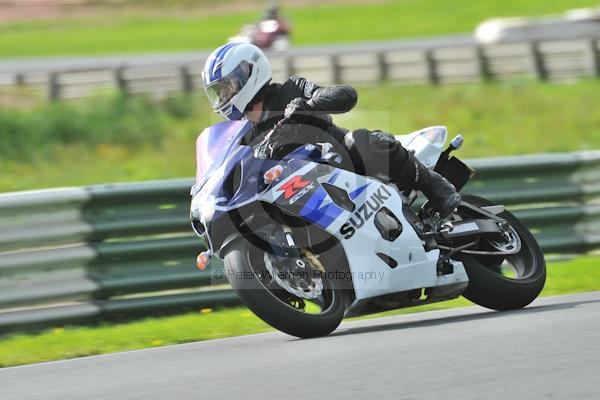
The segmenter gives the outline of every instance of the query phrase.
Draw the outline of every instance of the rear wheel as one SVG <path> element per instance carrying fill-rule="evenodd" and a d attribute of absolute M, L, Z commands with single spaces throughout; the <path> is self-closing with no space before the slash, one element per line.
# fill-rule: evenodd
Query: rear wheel
<path fill-rule="evenodd" d="M 270 264 L 272 255 L 260 249 L 244 238 L 240 238 L 230 246 L 224 258 L 225 271 L 230 283 L 246 306 L 265 322 L 279 330 L 296 337 L 305 338 L 324 336 L 336 329 L 344 316 L 346 304 L 344 291 L 337 279 L 327 279 L 327 274 L 314 274 L 307 270 L 307 274 L 297 274 L 295 279 L 285 279 L 288 277 L 277 273 Z"/>
<path fill-rule="evenodd" d="M 516 253 L 505 256 L 496 256 L 463 254 L 453 257 L 463 262 L 470 281 L 468 287 L 462 295 L 478 305 L 497 310 L 504 310 L 519 309 L 531 303 L 539 294 L 544 286 L 546 275 L 546 266 L 543 254 L 536 240 L 527 227 L 507 210 L 498 215 L 510 224 L 510 237 L 503 242 L 484 240 L 479 244 L 479 249 L 490 250 L 510 249 L 511 246 L 520 246 L 520 250 Z M 480 207 L 491 206 L 495 204 L 481 197 L 469 195 L 465 195 L 462 200 Z M 457 214 L 464 218 L 472 218 L 468 209 L 459 207 Z"/>

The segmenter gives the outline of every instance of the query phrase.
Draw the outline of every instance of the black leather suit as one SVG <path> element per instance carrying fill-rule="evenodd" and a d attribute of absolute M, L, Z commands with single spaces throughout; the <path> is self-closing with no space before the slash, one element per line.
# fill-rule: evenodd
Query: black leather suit
<path fill-rule="evenodd" d="M 311 123 L 292 124 L 286 125 L 277 136 L 271 139 L 276 141 L 276 147 L 282 150 L 278 154 L 286 153 L 295 147 L 308 143 L 332 143 L 334 151 L 342 155 L 343 161 L 342 166 L 353 170 L 360 174 L 382 177 L 388 177 L 396 184 L 409 186 L 414 183 L 416 171 L 411 154 L 389 133 L 364 129 L 349 131 L 333 124 L 329 115 L 348 112 L 356 105 L 358 95 L 355 89 L 347 85 L 338 85 L 323 87 L 301 77 L 292 77 L 282 84 L 270 84 L 264 97 L 263 112 L 260 122 L 255 126 L 253 133 L 254 140 L 260 141 L 269 130 L 283 117 L 286 106 L 294 99 L 301 98 L 307 100 L 312 109 L 310 115 L 317 115 L 320 123 L 313 123 L 317 118 L 311 118 Z"/>

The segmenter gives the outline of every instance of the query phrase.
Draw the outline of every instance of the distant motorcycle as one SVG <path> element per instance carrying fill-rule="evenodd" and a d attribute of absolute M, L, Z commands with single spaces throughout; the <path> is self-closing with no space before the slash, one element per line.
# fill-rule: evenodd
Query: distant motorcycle
<path fill-rule="evenodd" d="M 209 250 L 198 257 L 199 268 L 204 268 L 212 255 L 224 259 L 225 274 L 240 298 L 253 312 L 270 325 L 293 336 L 304 338 L 326 335 L 335 330 L 343 318 L 452 299 L 462 295 L 477 304 L 496 310 L 520 309 L 534 300 L 543 288 L 546 274 L 545 260 L 538 244 L 526 226 L 502 206 L 480 197 L 467 195 L 451 217 L 443 219 L 426 206 L 414 207 L 420 193 L 400 189 L 387 180 L 359 175 L 339 167 L 340 155 L 332 152 L 329 145 L 302 145 L 280 160 L 256 158 L 246 138 L 253 124 L 246 121 L 229 121 L 208 127 L 199 138 L 197 183 L 192 191 L 191 218 L 194 231 L 205 239 Z M 448 136 L 446 127 L 435 126 L 396 138 L 424 164 L 441 173 L 460 190 L 473 175 L 473 171 L 449 153 L 462 145 L 462 136 L 457 136 L 446 150 L 441 150 Z M 273 129 L 281 129 L 284 120 Z"/>
<path fill-rule="evenodd" d="M 600 7 L 592 8 L 576 9 L 568 11 L 564 14 L 530 18 L 524 17 L 502 18 L 496 18 L 484 21 L 476 27 L 475 34 L 476 40 L 483 44 L 513 43 L 542 41 L 584 39 L 600 37 Z"/>
<path fill-rule="evenodd" d="M 283 51 L 287 50 L 291 47 L 290 34 L 290 26 L 288 22 L 280 16 L 277 7 L 272 7 L 268 9 L 265 17 L 261 21 L 256 24 L 246 25 L 242 28 L 239 34 L 228 39 L 229 42 L 236 42 L 251 43 L 262 49 L 266 50 Z"/>

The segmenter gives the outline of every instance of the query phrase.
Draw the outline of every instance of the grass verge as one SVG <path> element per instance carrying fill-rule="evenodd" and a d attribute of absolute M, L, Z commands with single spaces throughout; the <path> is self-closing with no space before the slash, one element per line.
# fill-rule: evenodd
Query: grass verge
<path fill-rule="evenodd" d="M 0 57 L 20 57 L 152 52 L 213 48 L 221 44 L 229 37 L 234 35 L 242 25 L 256 21 L 262 11 L 235 11 L 214 15 L 201 5 L 194 8 L 158 8 L 153 12 L 149 12 L 147 7 L 140 7 L 140 13 L 121 13 L 118 8 L 112 15 L 93 15 L 77 18 L 7 23 L 0 26 Z M 579 7 L 588 7 L 597 5 L 595 0 L 521 0 L 462 2 L 451 0 L 390 0 L 359 4 L 324 4 L 316 6 L 311 3 L 284 8 L 284 12 L 293 23 L 294 44 L 298 45 L 393 39 L 474 31 L 474 27 L 484 19 L 494 17 L 556 13 Z"/>
<path fill-rule="evenodd" d="M 264 332 L 272 329 L 245 308 L 236 308 L 214 312 L 208 309 L 173 317 L 151 318 L 135 322 L 95 327 L 57 327 L 38 334 L 19 334 L 0 339 L 0 367 L 10 366 L 93 355 L 219 338 Z M 546 296 L 600 290 L 600 256 L 586 256 L 567 261 L 549 262 L 547 282 L 541 296 Z M 460 298 L 452 301 L 392 311 L 375 315 L 375 317 L 389 315 L 411 313 L 472 305 L 466 299 Z"/>
<path fill-rule="evenodd" d="M 137 106 L 116 97 L 90 100 L 90 104 L 74 106 L 54 105 L 39 106 L 32 111 L 16 112 L 7 105 L 0 112 L 0 192 L 110 182 L 176 178 L 193 176 L 195 169 L 194 143 L 197 135 L 205 127 L 218 121 L 201 94 L 190 98 L 177 96 L 152 105 L 149 99 L 137 101 Z M 600 95 L 600 80 L 584 80 L 567 85 L 522 81 L 503 83 L 479 83 L 436 87 L 426 86 L 396 86 L 389 84 L 359 89 L 359 101 L 356 109 L 347 114 L 334 116 L 337 124 L 348 128 L 377 128 L 400 134 L 431 125 L 447 125 L 451 135 L 462 132 L 467 140 L 460 152 L 460 158 L 598 149 L 600 145 Z"/>

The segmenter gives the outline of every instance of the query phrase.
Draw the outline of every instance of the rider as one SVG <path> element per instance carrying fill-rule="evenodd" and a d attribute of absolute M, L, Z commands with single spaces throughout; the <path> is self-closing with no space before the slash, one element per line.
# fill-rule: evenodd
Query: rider
<path fill-rule="evenodd" d="M 272 75 L 270 64 L 262 51 L 254 45 L 243 43 L 230 43 L 216 49 L 207 59 L 202 75 L 205 89 L 213 110 L 227 120 L 237 120 L 246 119 L 254 122 L 253 137 L 259 144 L 255 148 L 255 153 L 268 157 L 276 157 L 281 154 L 278 150 L 309 143 L 331 142 L 336 152 L 347 156 L 356 172 L 367 176 L 387 177 L 395 184 L 403 188 L 411 188 L 421 191 L 429 199 L 429 207 L 445 218 L 459 205 L 461 198 L 453 185 L 440 175 L 424 166 L 389 133 L 362 129 L 351 131 L 335 126 L 329 114 L 349 112 L 357 103 L 357 92 L 349 85 L 338 85 L 323 87 L 301 77 L 291 77 L 282 84 L 271 83 Z M 298 124 L 286 129 L 278 129 L 274 135 L 267 134 L 276 122 L 287 116 Z M 296 129 L 302 123 L 302 129 Z"/>

